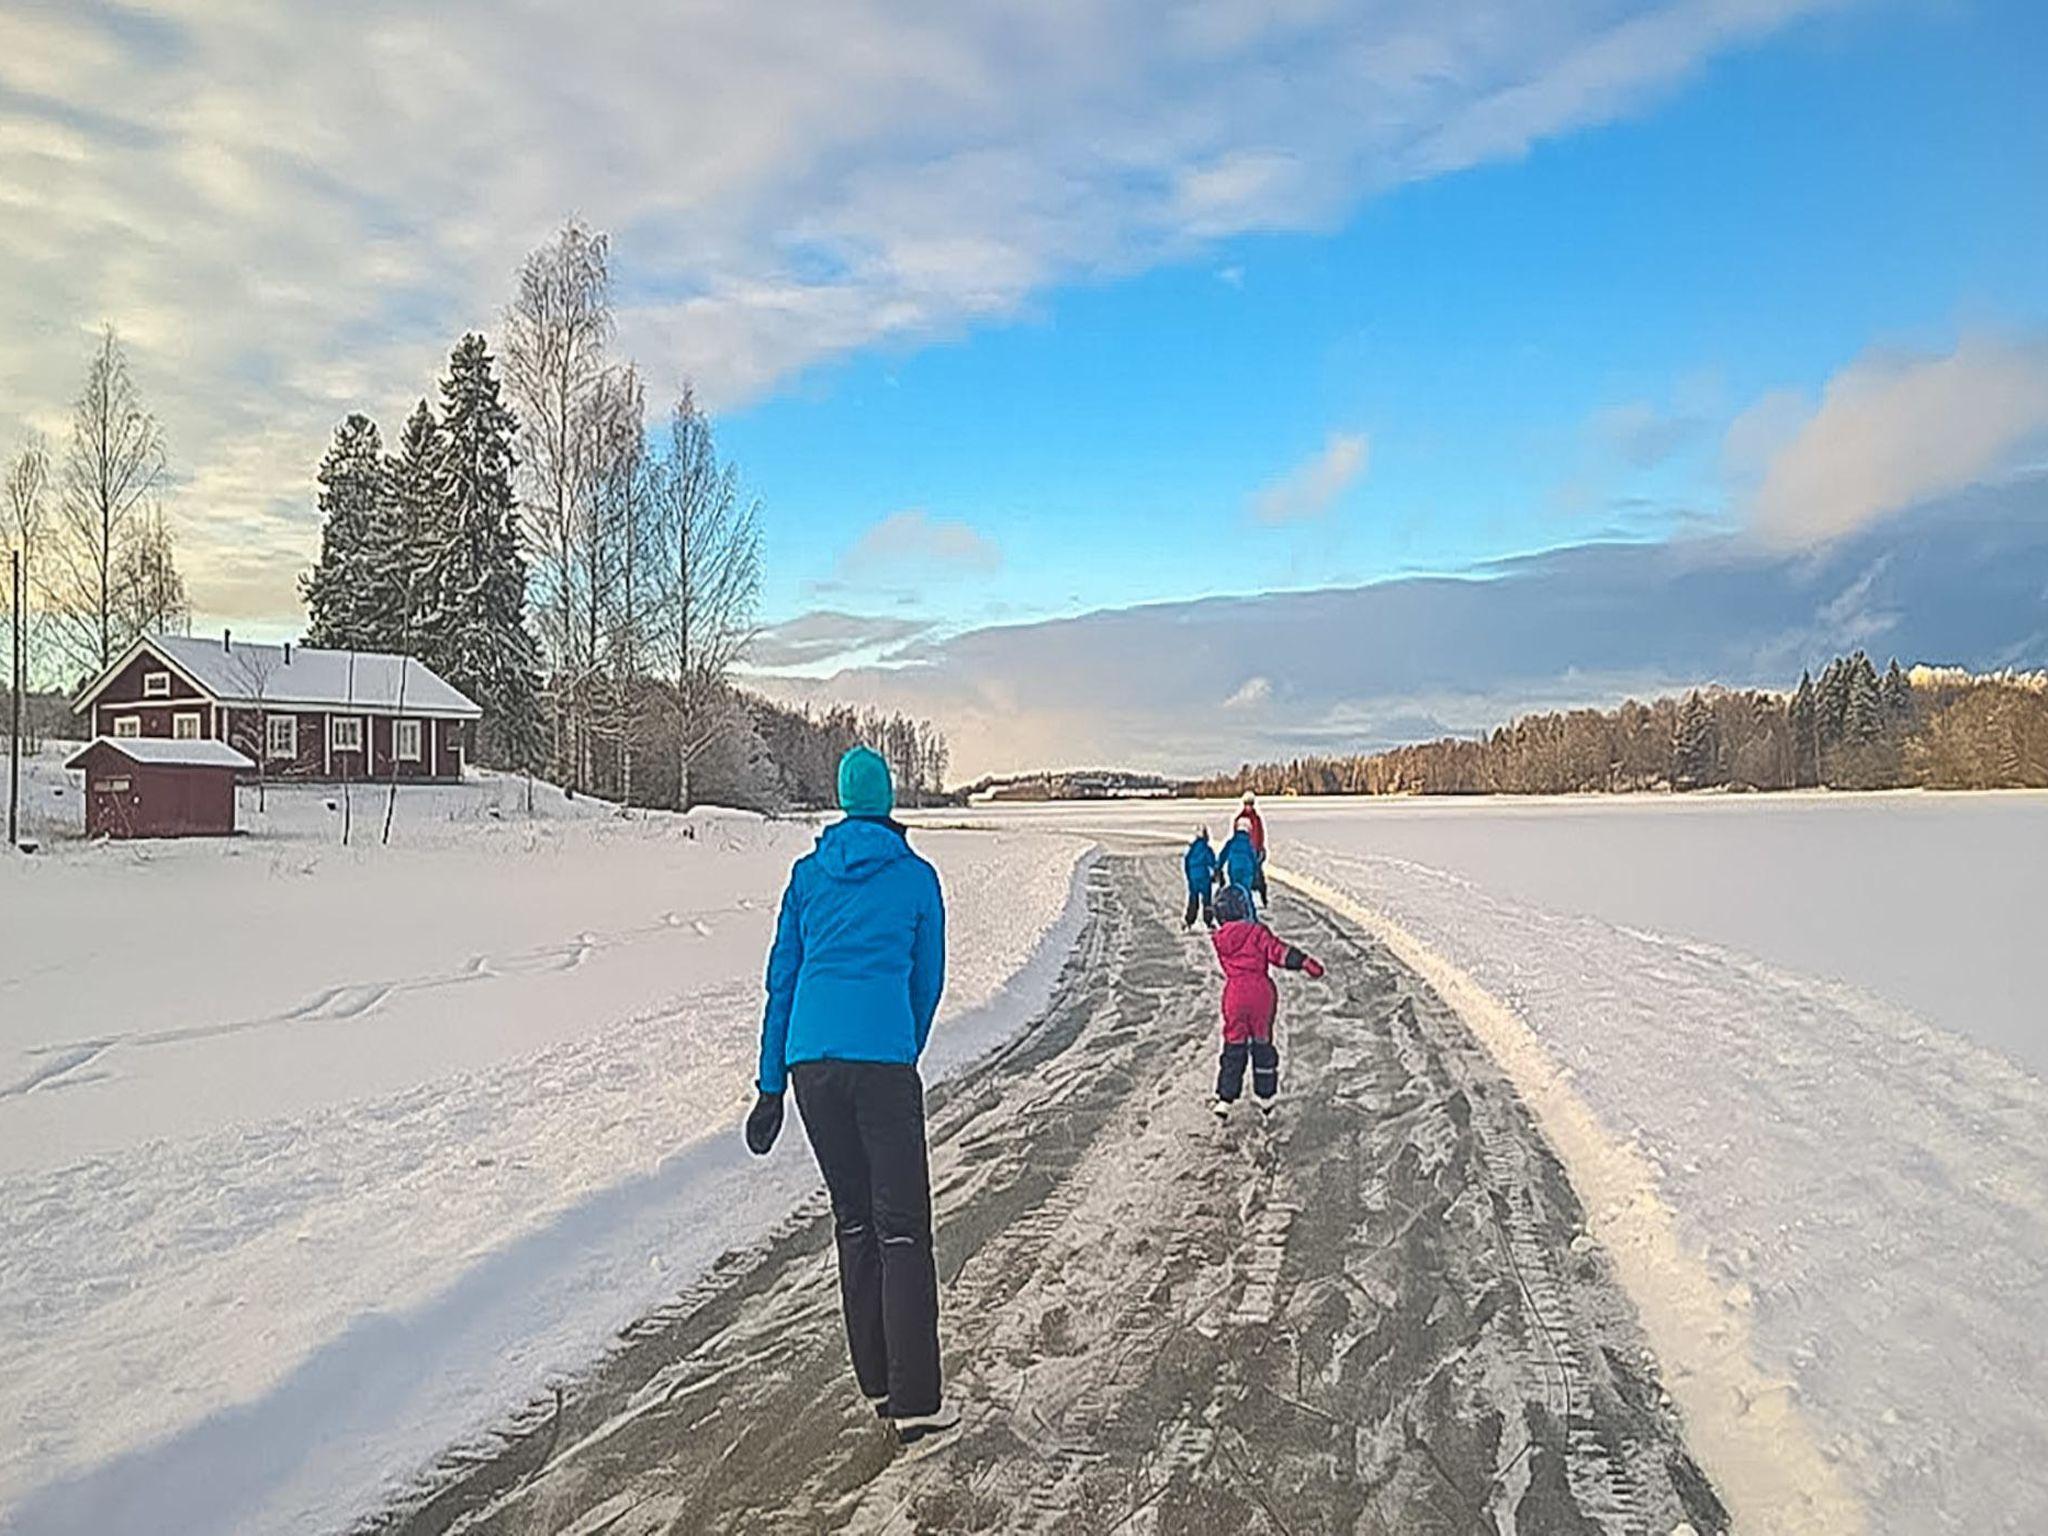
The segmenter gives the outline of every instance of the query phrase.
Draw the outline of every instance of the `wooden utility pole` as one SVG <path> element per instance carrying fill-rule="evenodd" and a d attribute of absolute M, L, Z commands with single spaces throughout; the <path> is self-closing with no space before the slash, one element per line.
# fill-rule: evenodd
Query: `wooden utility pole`
<path fill-rule="evenodd" d="M 8 812 L 8 844 L 10 851 L 19 847 L 19 789 L 25 682 L 25 673 L 23 653 L 25 641 L 22 558 L 21 551 L 10 550 L 11 582 L 11 637 L 12 641 L 10 758 Z"/>

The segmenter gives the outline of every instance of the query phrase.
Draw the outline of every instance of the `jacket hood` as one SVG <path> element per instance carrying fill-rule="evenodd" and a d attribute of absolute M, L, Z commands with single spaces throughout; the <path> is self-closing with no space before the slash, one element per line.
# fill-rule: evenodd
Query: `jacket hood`
<path fill-rule="evenodd" d="M 849 817 L 825 828 L 818 837 L 816 856 L 820 868 L 831 878 L 856 881 L 865 879 L 884 867 L 912 856 L 903 828 L 891 821 L 861 817 Z"/>

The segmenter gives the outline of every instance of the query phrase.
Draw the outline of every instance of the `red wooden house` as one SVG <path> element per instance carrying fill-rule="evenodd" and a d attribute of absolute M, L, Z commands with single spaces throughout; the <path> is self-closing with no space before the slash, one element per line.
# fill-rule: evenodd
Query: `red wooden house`
<path fill-rule="evenodd" d="M 97 739 L 68 760 L 67 767 L 85 773 L 86 832 L 89 837 L 140 838 L 229 835 L 235 831 L 236 775 L 255 766 L 246 756 L 219 741 L 148 738 L 113 740 Z"/>
<path fill-rule="evenodd" d="M 271 779 L 326 781 L 374 779 L 448 783 L 462 777 L 465 730 L 482 715 L 477 705 L 416 659 L 389 654 L 235 642 L 225 633 L 218 640 L 150 634 L 137 639 L 78 697 L 73 709 L 89 719 L 91 736 L 124 739 L 205 740 L 226 743 L 261 765 Z"/>

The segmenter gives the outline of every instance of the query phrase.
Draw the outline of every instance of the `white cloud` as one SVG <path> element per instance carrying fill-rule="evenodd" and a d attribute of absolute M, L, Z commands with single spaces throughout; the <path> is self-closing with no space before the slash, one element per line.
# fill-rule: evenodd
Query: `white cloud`
<path fill-rule="evenodd" d="M 1319 517 L 1367 468 L 1370 446 L 1365 434 L 1331 433 L 1322 450 L 1252 496 L 1252 510 L 1260 522 L 1275 526 Z"/>
<path fill-rule="evenodd" d="M 291 0 L 199 0 L 175 7 L 14 4 L 0 10 L 0 446 L 70 400 L 98 323 L 120 327 L 186 479 L 181 499 L 192 591 L 208 617 L 293 614 L 292 575 L 314 551 L 311 475 L 333 421 L 359 407 L 395 424 L 465 326 L 493 328 L 519 257 L 570 212 L 616 235 L 623 341 L 659 390 L 692 375 L 713 408 L 728 407 L 814 363 L 887 339 L 920 339 L 1011 314 L 1049 284 L 1130 273 L 1246 229 L 1323 226 L 1376 190 L 1502 155 L 1628 109 L 1699 62 L 1833 0 L 1557 0 L 1534 19 L 1525 0 L 1147 4 L 1118 0 L 932 7 L 905 0 L 850 0 L 827 8 L 631 0 L 595 7 L 460 0 L 364 7 Z"/>
<path fill-rule="evenodd" d="M 1817 407 L 1782 393 L 1766 397 L 1731 426 L 1724 456 L 1739 475 L 1746 467 L 1756 474 L 1747 509 L 1755 532 L 1773 544 L 1797 546 L 1827 542 L 1933 497 L 1956 491 L 2013 466 L 2016 459 L 2048 441 L 2048 341 L 1968 337 L 1946 356 L 1866 355 L 1835 375 L 1824 388 Z"/>
<path fill-rule="evenodd" d="M 1273 690 L 1270 680 L 1263 676 L 1253 676 L 1247 680 L 1224 701 L 1222 708 L 1237 710 L 1251 709 L 1270 701 Z"/>
<path fill-rule="evenodd" d="M 1001 549 L 991 538 L 962 520 L 932 518 L 924 509 L 912 508 L 893 513 L 870 526 L 840 560 L 839 579 L 849 582 L 920 569 L 933 569 L 987 575 L 1001 568 Z"/>
<path fill-rule="evenodd" d="M 746 662 L 751 667 L 785 669 L 811 667 L 897 647 L 931 630 L 930 621 L 816 610 L 761 630 L 748 647 Z"/>

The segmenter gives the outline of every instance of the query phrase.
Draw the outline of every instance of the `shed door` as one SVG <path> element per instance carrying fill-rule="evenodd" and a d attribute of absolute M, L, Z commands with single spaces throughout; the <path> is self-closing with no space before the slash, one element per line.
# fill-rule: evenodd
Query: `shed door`
<path fill-rule="evenodd" d="M 88 830 L 93 835 L 131 836 L 140 808 L 140 795 L 135 789 L 132 775 L 124 772 L 108 772 L 92 776 L 89 782 L 90 796 Z"/>

